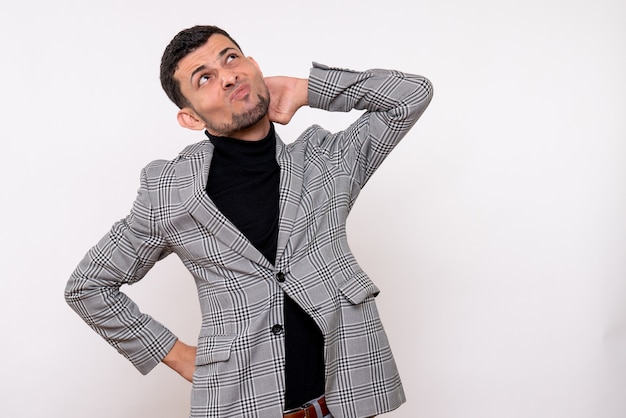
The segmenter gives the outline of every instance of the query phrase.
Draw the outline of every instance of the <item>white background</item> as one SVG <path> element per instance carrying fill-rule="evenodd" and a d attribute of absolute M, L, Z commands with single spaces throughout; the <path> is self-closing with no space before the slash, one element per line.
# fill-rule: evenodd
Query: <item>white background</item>
<path fill-rule="evenodd" d="M 266 75 L 307 76 L 311 61 L 353 69 L 390 68 L 426 75 L 435 84 L 435 97 L 429 109 L 364 190 L 350 220 L 349 231 L 354 252 L 382 291 L 377 301 L 405 383 L 408 402 L 389 417 L 468 418 L 622 418 L 626 413 L 626 4 L 621 0 L 432 1 L 213 1 L 111 0 L 103 1 L 4 1 L 0 7 L 1 231 L 2 240 L 0 322 L 2 359 L 0 417 L 186 417 L 190 386 L 164 365 L 144 377 L 78 319 L 62 300 L 66 280 L 84 253 L 130 208 L 137 189 L 140 169 L 152 159 L 173 158 L 185 145 L 204 139 L 201 133 L 180 129 L 175 120 L 176 109 L 161 90 L 157 75 L 161 52 L 176 32 L 195 24 L 216 24 L 225 28 L 260 65 Z M 191 344 L 196 338 L 200 315 L 191 278 L 174 255 L 160 263 L 142 282 L 127 290 L 142 307 Z M 358 115 L 331 114 L 305 108 L 279 134 L 287 142 L 312 122 L 338 131 Z"/>

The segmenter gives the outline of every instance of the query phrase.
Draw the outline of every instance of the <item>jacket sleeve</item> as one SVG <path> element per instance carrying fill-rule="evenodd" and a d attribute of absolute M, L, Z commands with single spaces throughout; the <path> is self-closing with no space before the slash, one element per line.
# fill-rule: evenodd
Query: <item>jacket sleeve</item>
<path fill-rule="evenodd" d="M 382 162 L 420 117 L 430 102 L 433 94 L 433 89 L 429 80 L 422 76 L 408 74 L 392 70 L 375 69 L 362 72 L 333 68 L 314 63 L 309 76 L 309 106 L 325 110 L 347 112 L 354 109 L 366 111 L 349 128 L 341 132 L 327 135 L 318 145 L 328 153 L 330 159 L 336 161 L 342 170 L 349 172 L 356 182 L 357 189 L 361 189 Z"/>
<path fill-rule="evenodd" d="M 141 373 L 146 374 L 156 366 L 169 351 L 177 339 L 168 329 L 148 315 L 141 313 L 136 304 L 120 290 L 121 285 L 134 283 L 140 280 L 156 262 L 171 253 L 158 232 L 148 196 L 145 169 L 142 175 L 142 183 L 130 214 L 125 218 L 114 224 L 109 233 L 102 238 L 85 256 L 70 277 L 65 290 L 65 299 L 72 309 L 77 312 L 88 325 L 123 355 L 130 360 Z"/>

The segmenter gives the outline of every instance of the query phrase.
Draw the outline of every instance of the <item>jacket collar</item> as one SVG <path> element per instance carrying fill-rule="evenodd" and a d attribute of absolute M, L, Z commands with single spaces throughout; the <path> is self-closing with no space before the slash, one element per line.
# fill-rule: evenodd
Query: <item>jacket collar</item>
<path fill-rule="evenodd" d="M 182 204 L 195 220 L 206 227 L 215 237 L 226 245 L 246 258 L 268 268 L 273 266 L 230 221 L 220 212 L 205 191 L 212 156 L 214 148 L 209 140 L 205 140 L 184 149 L 180 154 L 175 166 L 176 180 Z M 301 153 L 292 154 L 289 150 L 290 145 L 284 144 L 276 134 L 276 157 L 280 168 L 279 229 L 276 260 L 278 265 L 284 254 L 297 217 L 303 182 L 303 166 L 304 160 Z"/>

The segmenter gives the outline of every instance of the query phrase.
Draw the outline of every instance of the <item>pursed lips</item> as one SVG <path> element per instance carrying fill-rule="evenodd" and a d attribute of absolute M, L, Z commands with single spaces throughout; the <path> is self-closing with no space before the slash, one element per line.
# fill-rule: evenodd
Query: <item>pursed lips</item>
<path fill-rule="evenodd" d="M 231 93 L 229 97 L 230 101 L 234 101 L 246 98 L 249 94 L 250 92 L 250 88 L 248 84 L 243 84 L 238 87 Z"/>

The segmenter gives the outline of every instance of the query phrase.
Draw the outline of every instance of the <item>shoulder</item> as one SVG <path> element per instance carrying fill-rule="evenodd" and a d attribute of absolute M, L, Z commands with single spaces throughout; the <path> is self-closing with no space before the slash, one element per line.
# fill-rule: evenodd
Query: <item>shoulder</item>
<path fill-rule="evenodd" d="M 170 160 L 162 159 L 155 160 L 146 165 L 144 168 L 147 174 L 158 175 L 161 173 L 171 170 L 179 163 L 187 160 L 194 159 L 205 158 L 207 154 L 212 147 L 209 140 L 205 140 L 187 146 L 174 158 Z"/>
<path fill-rule="evenodd" d="M 314 124 L 305 129 L 297 138 L 296 140 L 286 146 L 292 149 L 304 149 L 317 146 L 329 135 L 331 135 L 331 132 L 320 126 L 316 124 Z"/>
<path fill-rule="evenodd" d="M 172 160 L 161 159 L 155 160 L 146 165 L 142 171 L 142 177 L 148 180 L 148 184 L 155 182 L 161 184 L 174 176 L 176 172 L 176 167 L 182 163 L 186 164 L 194 160 L 202 163 L 212 148 L 209 140 L 204 140 L 187 146 Z"/>

